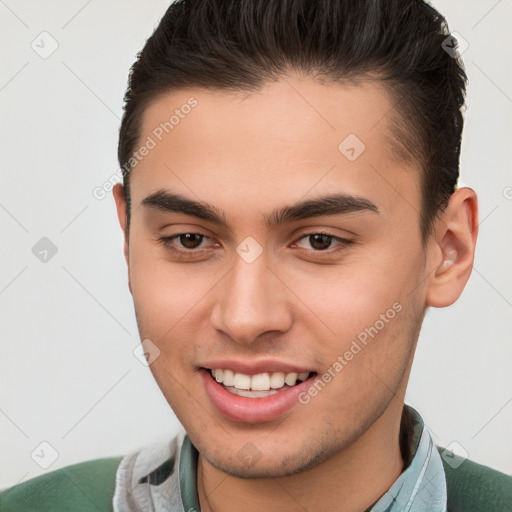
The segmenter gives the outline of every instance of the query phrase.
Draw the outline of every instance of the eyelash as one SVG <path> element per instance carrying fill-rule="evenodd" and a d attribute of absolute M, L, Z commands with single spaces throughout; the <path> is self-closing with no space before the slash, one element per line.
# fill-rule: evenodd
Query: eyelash
<path fill-rule="evenodd" d="M 322 235 L 340 243 L 339 248 L 322 250 L 305 250 L 308 252 L 312 252 L 321 257 L 327 257 L 344 250 L 354 241 L 345 239 L 323 231 L 318 232 L 303 233 L 297 241 L 316 235 Z M 186 232 L 170 236 L 158 238 L 158 241 L 167 249 L 174 253 L 184 257 L 195 257 L 207 249 L 203 249 L 179 250 L 171 244 L 173 240 L 187 234 L 200 235 L 203 239 L 210 239 L 207 236 L 200 233 Z"/>

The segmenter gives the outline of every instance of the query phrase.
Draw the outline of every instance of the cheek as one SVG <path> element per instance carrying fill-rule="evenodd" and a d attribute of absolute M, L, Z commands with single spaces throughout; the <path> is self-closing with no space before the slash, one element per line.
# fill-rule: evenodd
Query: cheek
<path fill-rule="evenodd" d="M 316 334 L 326 372 L 330 366 L 332 371 L 337 377 L 335 387 L 352 401 L 354 406 L 382 387 L 382 381 L 392 386 L 398 386 L 410 358 L 422 313 L 422 304 L 419 292 L 411 293 L 418 278 L 422 253 L 410 254 L 407 259 L 397 264 L 392 250 L 388 252 L 381 250 L 378 257 L 365 255 L 337 267 L 326 267 L 323 273 L 312 274 L 298 273 L 288 275 L 288 281 L 293 283 L 293 290 L 307 307 L 300 306 L 303 313 L 297 316 L 297 322 L 301 323 L 301 329 Z M 388 393 L 384 386 L 381 393 Z M 337 400 L 336 393 L 331 399 Z M 341 407 L 334 402 L 333 407 Z M 338 361 L 336 368 L 331 367 Z"/>
<path fill-rule="evenodd" d="M 347 425 L 364 425 L 372 415 L 379 415 L 392 399 L 403 399 L 401 386 L 413 353 L 414 345 L 421 321 L 421 313 L 413 302 L 403 300 L 391 303 L 389 308 L 380 308 L 373 304 L 367 306 L 372 308 L 370 313 L 357 311 L 358 318 L 347 315 L 346 321 L 338 320 L 338 337 L 335 342 L 324 345 L 324 359 L 326 363 L 322 379 L 329 380 L 327 393 L 322 393 L 322 413 L 327 418 L 345 418 Z"/>
<path fill-rule="evenodd" d="M 192 316 L 194 305 L 200 303 L 201 299 L 208 293 L 208 279 L 198 279 L 198 273 L 193 271 L 193 265 L 178 266 L 165 259 L 161 250 L 152 249 L 149 244 L 145 246 L 135 247 L 131 250 L 129 271 L 134 304 L 141 336 L 161 341 L 167 338 L 188 321 L 188 315 Z"/>
<path fill-rule="evenodd" d="M 383 314 L 394 318 L 396 311 L 392 308 L 395 303 L 404 301 L 411 287 L 410 282 L 414 273 L 409 270 L 397 271 L 392 260 L 388 263 L 384 257 L 377 261 L 361 258 L 357 261 L 352 261 L 346 265 L 319 267 L 313 273 L 293 272 L 281 273 L 285 281 L 292 284 L 291 288 L 299 300 L 294 301 L 302 313 L 297 319 L 307 323 L 308 328 L 324 337 L 342 342 L 350 340 L 363 330 L 375 324 Z"/>

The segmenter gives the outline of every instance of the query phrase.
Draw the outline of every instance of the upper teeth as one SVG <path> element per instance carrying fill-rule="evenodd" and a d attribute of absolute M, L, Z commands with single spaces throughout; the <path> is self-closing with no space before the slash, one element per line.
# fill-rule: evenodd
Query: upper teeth
<path fill-rule="evenodd" d="M 251 376 L 241 373 L 236 373 L 228 369 L 212 369 L 211 372 L 217 382 L 222 383 L 226 386 L 232 386 L 238 389 L 247 390 L 265 390 L 282 388 L 286 384 L 289 386 L 294 386 L 298 380 L 303 382 L 308 376 L 310 372 L 296 373 L 294 372 L 286 374 L 282 372 L 264 373 L 256 374 Z"/>

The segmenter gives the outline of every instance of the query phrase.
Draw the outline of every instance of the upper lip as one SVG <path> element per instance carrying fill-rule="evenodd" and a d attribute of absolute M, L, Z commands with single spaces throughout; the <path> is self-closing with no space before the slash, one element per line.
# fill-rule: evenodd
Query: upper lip
<path fill-rule="evenodd" d="M 270 373 L 274 372 L 293 373 L 301 373 L 314 371 L 310 368 L 276 360 L 267 360 L 249 361 L 229 359 L 216 359 L 214 360 L 210 360 L 200 365 L 201 367 L 209 369 L 228 369 L 248 375 L 253 375 L 266 372 Z"/>

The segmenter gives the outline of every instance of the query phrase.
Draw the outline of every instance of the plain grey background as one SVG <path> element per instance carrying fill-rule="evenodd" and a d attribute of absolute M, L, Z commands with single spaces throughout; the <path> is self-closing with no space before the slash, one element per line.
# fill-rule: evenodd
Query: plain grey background
<path fill-rule="evenodd" d="M 149 371 L 133 353 L 139 339 L 122 250 L 122 238 L 111 194 L 99 201 L 92 191 L 117 173 L 117 137 L 129 68 L 168 6 L 170 1 L 98 0 L 46 1 L 0 0 L 0 112 L 1 168 L 0 207 L 1 237 L 0 296 L 1 326 L 0 393 L 0 487 L 6 487 L 75 462 L 128 453 L 144 445 L 173 435 L 180 426 Z M 474 272 L 462 296 L 453 307 L 428 311 L 421 336 L 406 400 L 421 412 L 437 443 L 510 474 L 512 470 L 512 337 L 512 187 L 511 162 L 512 89 L 510 20 L 512 16 L 512 0 L 439 0 L 432 3 L 448 18 L 450 30 L 461 35 L 468 45 L 462 56 L 469 76 L 468 102 L 461 160 L 461 184 L 473 187 L 479 195 L 481 225 Z M 45 263 L 35 256 L 41 250 L 48 250 Z"/>

